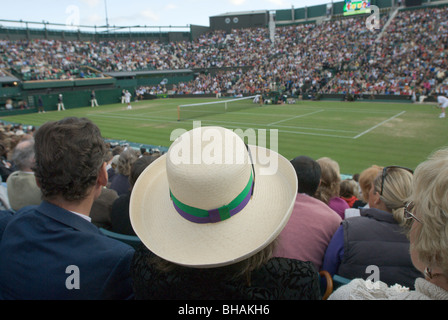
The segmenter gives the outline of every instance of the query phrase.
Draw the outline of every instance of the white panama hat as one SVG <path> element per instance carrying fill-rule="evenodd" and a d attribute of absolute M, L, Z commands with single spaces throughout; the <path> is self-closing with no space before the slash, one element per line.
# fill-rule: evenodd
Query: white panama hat
<path fill-rule="evenodd" d="M 172 145 L 166 154 L 156 160 L 140 175 L 133 188 L 130 204 L 130 216 L 133 229 L 146 247 L 156 255 L 170 262 L 188 267 L 209 268 L 233 264 L 246 259 L 260 251 L 276 239 L 288 221 L 294 205 L 297 193 L 297 177 L 293 167 L 289 161 L 274 151 L 256 146 L 246 146 L 241 138 L 232 131 L 219 127 L 200 127 L 189 131 L 180 136 Z M 262 166 L 255 158 L 262 152 L 264 156 L 277 161 L 277 168 L 271 175 L 263 174 Z"/>

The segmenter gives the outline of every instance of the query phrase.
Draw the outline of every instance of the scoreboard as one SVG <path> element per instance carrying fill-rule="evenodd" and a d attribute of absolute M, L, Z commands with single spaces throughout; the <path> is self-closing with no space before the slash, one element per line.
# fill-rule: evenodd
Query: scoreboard
<path fill-rule="evenodd" d="M 370 14 L 371 12 L 370 6 L 372 1 L 368 0 L 362 0 L 358 1 L 352 0 L 345 0 L 344 10 L 344 15 L 346 16 L 350 15 L 363 14 Z"/>

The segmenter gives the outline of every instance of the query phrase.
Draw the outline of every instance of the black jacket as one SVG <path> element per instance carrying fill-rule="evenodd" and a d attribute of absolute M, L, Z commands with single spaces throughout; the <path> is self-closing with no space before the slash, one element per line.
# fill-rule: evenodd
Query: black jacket
<path fill-rule="evenodd" d="M 154 265 L 148 263 L 153 254 L 143 246 L 136 251 L 131 268 L 131 273 L 133 280 L 136 299 L 173 300 L 285 300 L 321 300 L 319 285 L 318 274 L 312 263 L 283 258 L 274 258 L 261 268 L 251 273 L 249 286 L 246 279 L 230 279 L 226 272 L 227 268 L 196 269 L 192 268 L 176 267 L 176 271 L 165 273 L 156 269 Z"/>
<path fill-rule="evenodd" d="M 397 223 L 392 214 L 378 209 L 371 208 L 361 210 L 361 216 L 349 218 L 343 221 L 344 235 L 344 255 L 338 270 L 339 275 L 350 279 L 357 278 L 363 278 L 365 279 L 372 274 L 366 273 L 368 266 L 377 266 L 379 270 L 379 280 L 390 285 L 399 284 L 413 289 L 416 278 L 421 277 L 421 273 L 413 266 L 410 255 L 410 244 L 404 229 Z"/>

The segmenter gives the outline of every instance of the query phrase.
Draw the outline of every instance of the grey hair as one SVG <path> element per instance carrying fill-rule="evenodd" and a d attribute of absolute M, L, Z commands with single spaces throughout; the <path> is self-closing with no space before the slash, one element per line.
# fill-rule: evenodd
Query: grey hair
<path fill-rule="evenodd" d="M 437 151 L 417 167 L 414 174 L 414 184 L 410 200 L 414 201 L 414 213 L 422 223 L 414 223 L 415 231 L 415 239 L 411 245 L 418 254 L 420 261 L 431 267 L 437 266 L 441 268 L 446 276 L 448 273 L 448 148 Z"/>
<path fill-rule="evenodd" d="M 27 170 L 31 170 L 34 165 L 35 161 L 34 140 L 35 139 L 31 138 L 26 140 L 21 141 L 14 149 L 12 157 L 12 161 L 18 170 L 23 171 Z"/>

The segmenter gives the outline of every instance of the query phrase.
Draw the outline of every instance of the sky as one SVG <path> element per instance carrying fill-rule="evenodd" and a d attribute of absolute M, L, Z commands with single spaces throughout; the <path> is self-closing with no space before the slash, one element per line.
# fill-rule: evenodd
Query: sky
<path fill-rule="evenodd" d="M 12 1 L 0 0 L 3 2 L 0 12 L 0 20 L 17 20 L 55 23 L 67 25 L 74 30 L 76 25 L 95 26 L 106 26 L 106 18 L 110 26 L 148 26 L 149 31 L 154 27 L 176 26 L 185 27 L 191 25 L 210 26 L 209 17 L 231 12 L 286 9 L 296 8 L 331 3 L 331 0 L 18 0 Z M 20 27 L 24 28 L 25 24 L 12 24 L 4 21 L 0 21 L 0 25 Z M 29 24 L 29 28 L 42 28 L 42 26 Z"/>

